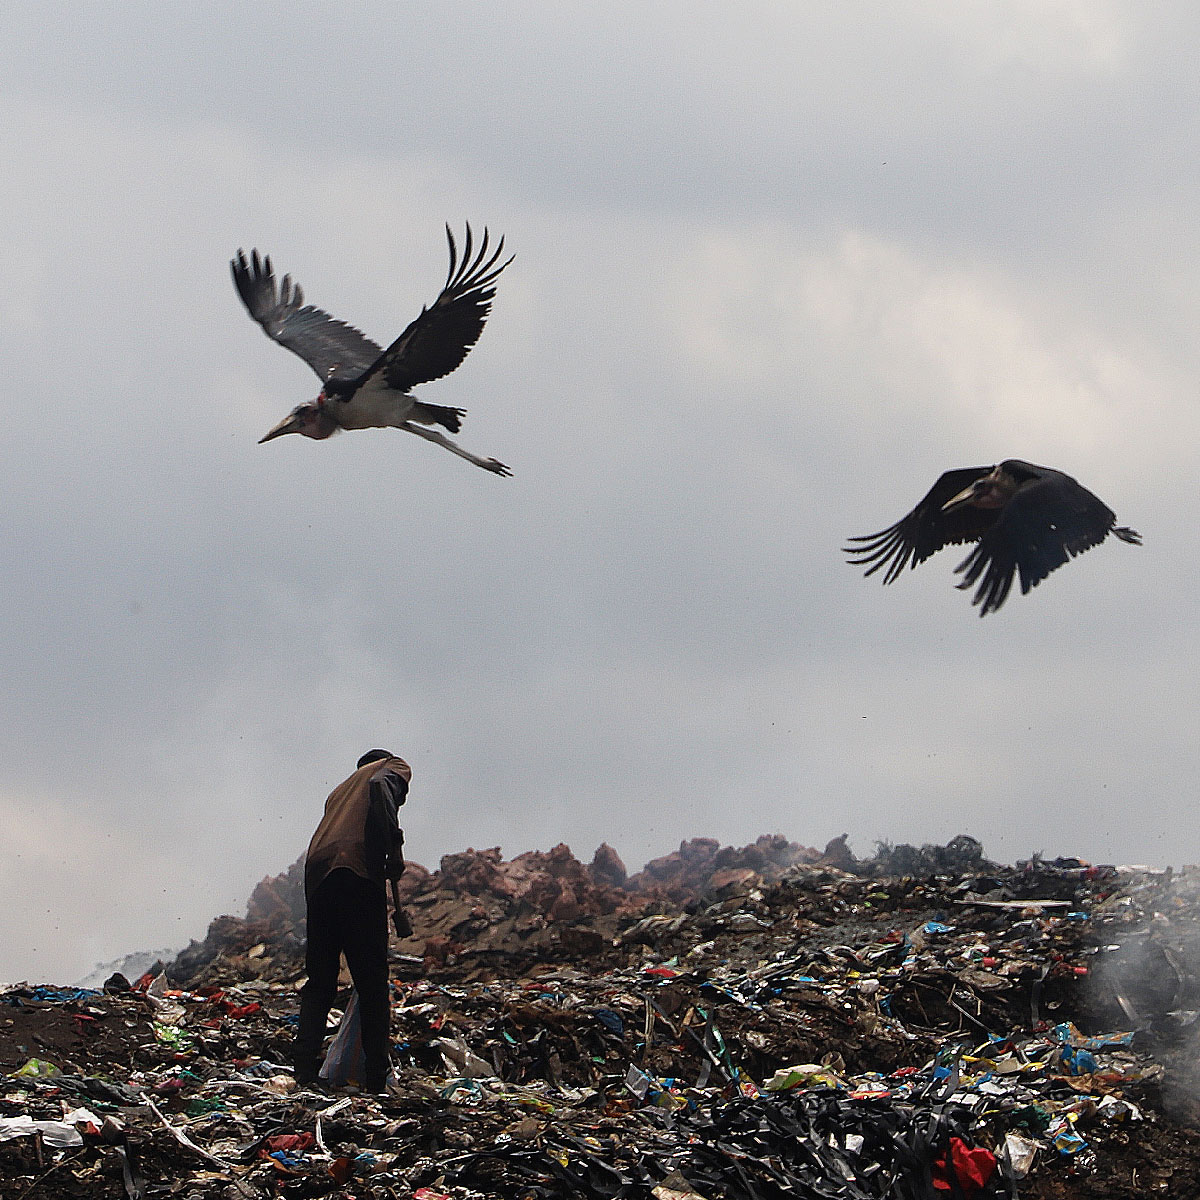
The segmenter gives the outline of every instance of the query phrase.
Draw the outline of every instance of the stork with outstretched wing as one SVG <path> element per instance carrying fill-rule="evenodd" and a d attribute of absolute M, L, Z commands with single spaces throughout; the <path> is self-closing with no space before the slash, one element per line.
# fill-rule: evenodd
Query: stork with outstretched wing
<path fill-rule="evenodd" d="M 460 365 L 481 334 L 495 293 L 494 282 L 513 259 L 502 261 L 503 237 L 489 256 L 489 237 L 486 228 L 476 251 L 468 223 L 461 261 L 453 234 L 447 224 L 450 264 L 446 282 L 435 302 L 424 310 L 385 351 L 353 327 L 304 302 L 303 290 L 286 274 L 277 286 L 270 258 L 252 251 L 249 260 L 240 249 L 231 266 L 234 284 L 248 311 L 270 338 L 305 359 L 324 384 L 317 399 L 301 404 L 260 439 L 262 443 L 291 432 L 321 440 L 342 429 L 393 427 L 418 435 L 498 475 L 511 475 L 509 468 L 495 458 L 483 458 L 465 450 L 431 425 L 458 433 L 465 412 L 461 409 L 419 401 L 411 389 L 449 374 Z"/>
<path fill-rule="evenodd" d="M 866 576 L 885 568 L 884 584 L 893 582 L 907 565 L 915 567 L 948 544 L 975 542 L 975 547 L 955 571 L 964 575 L 957 587 L 967 590 L 979 582 L 973 600 L 983 616 L 998 609 L 1008 596 L 1015 574 L 1024 594 L 1072 557 L 1101 543 L 1110 533 L 1126 543 L 1141 544 L 1138 532 L 1115 524 L 1115 514 L 1096 496 L 1063 472 L 1017 460 L 1005 460 L 997 465 L 954 470 L 944 473 L 912 512 L 892 526 L 875 534 L 853 538 L 844 551 L 855 565 L 869 564 Z"/>

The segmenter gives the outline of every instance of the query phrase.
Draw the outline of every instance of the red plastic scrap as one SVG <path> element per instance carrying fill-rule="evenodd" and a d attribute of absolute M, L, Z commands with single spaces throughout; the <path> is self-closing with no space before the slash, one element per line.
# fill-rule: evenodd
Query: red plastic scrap
<path fill-rule="evenodd" d="M 313 1134 L 305 1132 L 297 1134 L 281 1134 L 267 1137 L 258 1151 L 259 1158 L 268 1161 L 273 1168 L 281 1174 L 293 1174 L 293 1168 L 299 1166 L 298 1158 L 315 1145 L 315 1138 Z"/>
<path fill-rule="evenodd" d="M 73 1013 L 72 1016 L 76 1026 L 77 1032 L 82 1036 L 89 1033 L 94 1033 L 97 1027 L 97 1020 L 95 1017 L 81 1013 Z"/>
<path fill-rule="evenodd" d="M 970 1148 L 959 1137 L 951 1136 L 950 1141 L 949 1167 L 945 1156 L 935 1160 L 933 1166 L 933 1186 L 944 1191 L 952 1191 L 956 1182 L 966 1197 L 972 1197 L 982 1191 L 995 1171 L 997 1162 L 995 1155 L 984 1147 Z"/>
<path fill-rule="evenodd" d="M 258 1001 L 239 1006 L 228 1000 L 222 999 L 220 1003 L 227 1016 L 237 1019 L 253 1015 L 261 1011 L 261 1005 Z"/>
<path fill-rule="evenodd" d="M 305 1152 L 315 1145 L 315 1138 L 313 1134 L 308 1132 L 274 1135 L 266 1138 L 263 1147 L 260 1151 L 260 1157 L 267 1157 L 273 1152 L 282 1151 L 292 1154 L 300 1154 Z"/>

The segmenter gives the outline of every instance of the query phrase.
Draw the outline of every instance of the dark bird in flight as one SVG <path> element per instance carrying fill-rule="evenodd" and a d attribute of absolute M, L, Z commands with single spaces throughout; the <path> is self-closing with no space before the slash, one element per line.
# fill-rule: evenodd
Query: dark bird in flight
<path fill-rule="evenodd" d="M 487 229 L 475 253 L 469 223 L 460 262 L 453 234 L 447 224 L 450 264 L 446 282 L 435 302 L 415 319 L 385 351 L 355 328 L 304 302 L 303 290 L 286 274 L 277 288 L 271 260 L 252 251 L 249 262 L 241 249 L 231 263 L 234 284 L 248 311 L 270 338 L 305 359 L 323 382 L 317 399 L 301 404 L 260 439 L 260 443 L 292 432 L 323 440 L 339 430 L 395 426 L 433 442 L 498 475 L 511 475 L 509 468 L 494 458 L 477 457 L 429 426 L 437 425 L 458 433 L 465 410 L 418 401 L 411 389 L 449 374 L 460 365 L 482 332 L 495 292 L 493 283 L 513 259 L 500 262 L 504 238 L 490 255 Z"/>
<path fill-rule="evenodd" d="M 886 567 L 883 583 L 892 583 L 907 565 L 917 566 L 946 545 L 973 542 L 977 545 L 954 571 L 963 574 L 960 590 L 979 584 L 973 598 L 982 616 L 1001 608 L 1017 573 L 1024 594 L 1073 557 L 1101 543 L 1110 533 L 1126 543 L 1141 544 L 1140 535 L 1132 529 L 1115 525 L 1115 514 L 1097 497 L 1071 477 L 1059 471 L 1018 460 L 1006 460 L 997 465 L 959 469 L 944 473 L 912 512 L 892 526 L 873 535 L 852 538 L 844 551 L 855 565 L 869 564 L 866 577 Z"/>

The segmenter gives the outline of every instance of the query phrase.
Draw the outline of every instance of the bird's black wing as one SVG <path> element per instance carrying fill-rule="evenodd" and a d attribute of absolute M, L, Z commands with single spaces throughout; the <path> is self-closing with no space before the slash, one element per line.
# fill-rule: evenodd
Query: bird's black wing
<path fill-rule="evenodd" d="M 322 380 L 352 380 L 361 377 L 380 356 L 381 348 L 355 328 L 310 305 L 304 305 L 302 288 L 285 275 L 277 289 L 270 256 L 262 257 L 253 249 L 249 261 L 240 249 L 231 263 L 233 282 L 251 317 L 260 324 L 269 337 L 304 359 Z"/>
<path fill-rule="evenodd" d="M 914 509 L 894 525 L 875 534 L 851 538 L 852 545 L 843 548 L 853 565 L 871 564 L 864 573 L 866 577 L 886 567 L 884 584 L 893 582 L 907 565 L 916 566 L 946 545 L 974 541 L 983 536 L 996 519 L 996 512 L 967 505 L 943 513 L 943 505 L 992 470 L 991 466 L 952 470 L 943 474 Z"/>
<path fill-rule="evenodd" d="M 495 290 L 491 285 L 513 258 L 498 264 L 505 243 L 502 238 L 489 258 L 489 237 L 486 227 L 474 258 L 472 233 L 468 223 L 462 257 L 460 262 L 454 237 L 448 225 L 446 231 L 449 245 L 450 263 L 446 284 L 433 305 L 425 309 L 387 349 L 372 373 L 381 372 L 388 387 L 406 392 L 420 384 L 441 378 L 457 368 L 477 341 L 489 313 Z"/>
<path fill-rule="evenodd" d="M 997 610 L 1007 598 L 1015 575 L 1019 577 L 1023 595 L 1074 556 L 1102 542 L 1113 529 L 1116 515 L 1097 497 L 1065 473 L 1039 467 L 1040 477 L 1023 484 L 1000 512 L 999 517 L 956 571 L 964 576 L 958 587 L 968 589 L 979 581 L 973 603 L 979 607 L 981 616 Z"/>

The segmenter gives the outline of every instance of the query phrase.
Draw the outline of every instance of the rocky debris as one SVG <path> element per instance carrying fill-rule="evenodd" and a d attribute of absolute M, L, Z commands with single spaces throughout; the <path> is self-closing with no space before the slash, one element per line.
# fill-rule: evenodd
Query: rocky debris
<path fill-rule="evenodd" d="M 563 843 L 545 852 L 532 850 L 505 861 L 499 847 L 445 855 L 435 873 L 411 861 L 401 881 L 401 893 L 414 927 L 414 936 L 403 945 L 404 951 L 443 966 L 467 953 L 481 962 L 525 951 L 527 960 L 562 961 L 599 950 L 614 937 L 622 919 L 664 906 L 675 908 L 727 890 L 749 887 L 781 878 L 791 867 L 820 860 L 820 852 L 769 835 L 741 848 L 721 847 L 715 839 L 698 838 L 683 842 L 677 851 L 652 861 L 632 878 L 612 846 L 602 844 L 586 867 Z M 193 941 L 168 968 L 168 976 L 175 984 L 215 983 L 292 968 L 302 950 L 304 933 L 303 863 L 301 859 L 281 875 L 265 878 L 253 891 L 245 918 L 216 917 L 202 942 Z M 257 965 L 251 967 L 247 951 L 262 945 Z"/>
<path fill-rule="evenodd" d="M 821 857 L 819 851 L 790 842 L 780 835 L 764 835 L 751 844 L 740 848 L 723 847 L 713 838 L 695 838 L 682 843 L 677 851 L 649 862 L 642 871 L 627 881 L 627 888 L 633 893 L 644 893 L 665 898 L 676 904 L 684 904 L 736 882 L 771 881 L 779 878 L 795 865 L 815 862 Z"/>
<path fill-rule="evenodd" d="M 265 878 L 256 886 L 249 899 L 246 917 L 247 921 L 261 923 L 270 928 L 285 930 L 302 926 L 306 916 L 304 892 L 304 858 L 303 856 L 283 874 Z"/>
<path fill-rule="evenodd" d="M 885 842 L 877 843 L 875 858 L 860 863 L 854 861 L 846 868 L 870 875 L 914 875 L 953 871 L 965 872 L 982 870 L 994 865 L 984 860 L 982 843 L 967 835 L 958 835 L 945 845 L 925 844 L 919 848 L 905 843 L 895 845 Z"/>
<path fill-rule="evenodd" d="M 996 866 L 962 843 L 919 861 L 974 862 L 974 868 L 891 875 L 835 852 L 795 861 L 769 880 L 771 857 L 795 853 L 783 839 L 759 839 L 759 858 L 690 841 L 638 890 L 616 885 L 619 861 L 607 852 L 586 868 L 561 847 L 504 861 L 499 851 L 469 851 L 405 878 L 417 936 L 392 948 L 394 1084 L 385 1096 L 298 1091 L 288 1069 L 303 965 L 284 883 L 270 887 L 245 919 L 222 918 L 192 951 L 193 977 L 179 987 L 180 963 L 113 993 L 23 986 L 0 996 L 0 1197 L 132 1196 L 167 1190 L 185 1196 L 609 1197 L 618 1200 L 776 1196 L 1109 1198 L 1151 1194 L 1191 1199 L 1200 1170 L 1196 1091 L 1200 874 L 1097 868 L 1070 858 Z"/>
<path fill-rule="evenodd" d="M 821 856 L 821 861 L 835 868 L 846 871 L 853 871 L 857 861 L 849 848 L 848 839 L 848 834 L 842 834 L 828 842 Z"/>
<path fill-rule="evenodd" d="M 614 849 L 606 843 L 602 843 L 597 849 L 589 868 L 589 875 L 599 883 L 618 888 L 623 888 L 627 880 L 627 872 L 624 864 Z"/>

